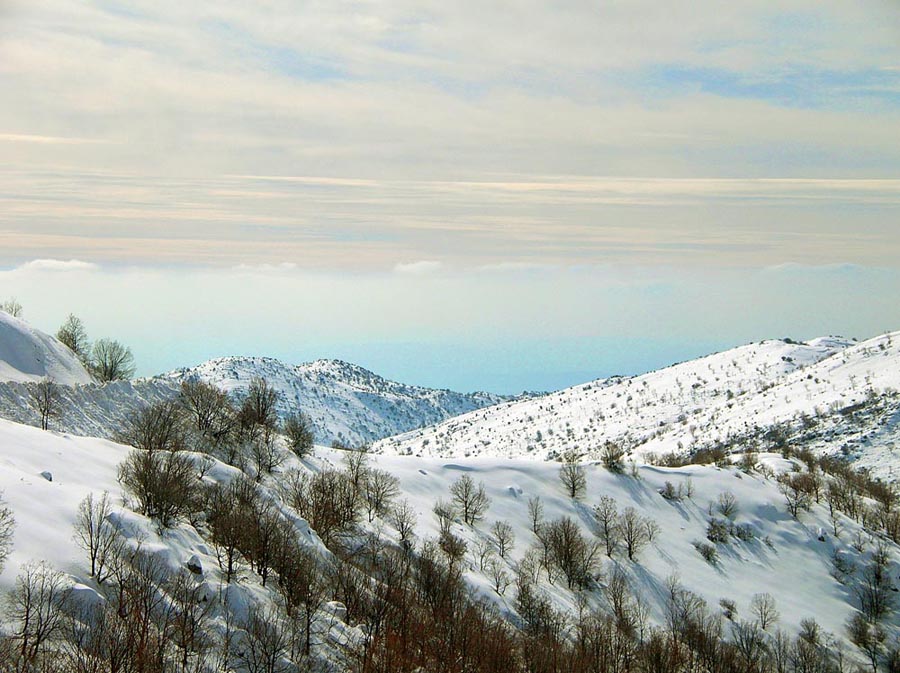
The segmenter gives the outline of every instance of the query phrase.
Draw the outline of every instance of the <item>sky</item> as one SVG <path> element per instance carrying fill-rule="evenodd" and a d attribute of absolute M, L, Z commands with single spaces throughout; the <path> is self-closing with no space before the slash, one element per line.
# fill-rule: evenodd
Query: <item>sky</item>
<path fill-rule="evenodd" d="M 678 1 L 658 2 L 363 0 L 343 1 L 2 0 L 0 18 L 0 297 L 17 296 L 32 324 L 52 332 L 70 311 L 83 317 L 92 336 L 110 335 L 130 344 L 145 376 L 227 354 L 269 355 L 294 362 L 337 356 L 406 382 L 465 390 L 549 390 L 616 373 L 633 374 L 757 339 L 838 334 L 863 338 L 900 327 L 900 6 L 893 0 Z"/>

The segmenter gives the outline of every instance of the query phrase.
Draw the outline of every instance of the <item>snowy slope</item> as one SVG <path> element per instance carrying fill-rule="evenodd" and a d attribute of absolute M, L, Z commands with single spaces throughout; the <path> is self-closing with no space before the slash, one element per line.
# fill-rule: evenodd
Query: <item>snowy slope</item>
<path fill-rule="evenodd" d="M 860 527 L 847 519 L 841 540 L 828 536 L 819 541 L 820 531 L 829 527 L 825 506 L 816 506 L 796 522 L 785 513 L 783 500 L 772 480 L 727 469 L 696 467 L 673 469 L 642 467 L 640 481 L 626 475 L 614 475 L 596 465 L 587 465 L 588 491 L 580 503 L 565 496 L 559 485 L 557 464 L 523 459 L 473 458 L 453 461 L 399 456 L 373 456 L 373 464 L 398 476 L 403 495 L 418 514 L 418 539 L 435 535 L 438 529 L 430 508 L 438 497 L 448 497 L 451 483 L 464 473 L 484 483 L 492 502 L 484 521 L 473 528 L 456 523 L 452 529 L 474 549 L 475 542 L 486 537 L 490 523 L 501 518 L 511 523 L 517 544 L 503 564 L 509 574 L 536 539 L 530 528 L 527 500 L 538 495 L 544 504 L 546 520 L 569 515 L 590 535 L 590 509 L 602 494 L 614 497 L 620 510 L 630 506 L 659 523 L 662 532 L 634 563 L 617 555 L 615 561 L 604 559 L 600 590 L 616 565 L 625 572 L 637 593 L 646 601 L 652 622 L 663 623 L 666 579 L 675 573 L 688 589 L 704 597 L 714 610 L 722 597 L 736 601 L 740 615 L 749 618 L 752 595 L 766 590 L 776 597 L 782 628 L 796 633 L 800 619 L 814 616 L 825 629 L 843 637 L 843 624 L 853 610 L 851 593 L 831 576 L 831 555 L 836 548 L 856 562 L 864 557 L 849 544 Z M 23 563 L 40 558 L 72 575 L 74 581 L 88 584 L 85 556 L 71 539 L 76 506 L 86 494 L 109 491 L 117 504 L 114 519 L 132 539 L 140 536 L 175 569 L 195 555 L 200 559 L 208 582 L 220 581 L 215 558 L 197 531 L 186 523 L 160 536 L 152 522 L 119 505 L 120 488 L 116 480 L 116 465 L 127 455 L 127 447 L 100 440 L 63 436 L 0 420 L 0 489 L 18 519 L 13 554 L 0 578 L 0 590 L 9 588 Z M 755 540 L 720 545 L 721 562 L 715 567 L 701 559 L 692 542 L 704 539 L 708 504 L 724 491 L 734 492 L 740 507 L 736 521 L 753 527 Z M 466 555 L 466 578 L 476 590 L 513 618 L 513 587 L 498 596 L 470 553 Z M 560 582 L 541 581 L 541 588 L 560 609 L 575 610 L 576 596 Z M 342 452 L 319 447 L 315 458 L 295 467 L 314 470 L 341 464 Z M 666 501 L 658 493 L 667 480 L 684 486 L 690 478 L 694 496 L 679 502 Z M 233 588 L 258 600 L 273 600 L 274 593 L 262 589 L 251 574 Z M 326 555 L 317 537 L 297 518 L 297 533 Z M 228 479 L 234 470 L 217 462 L 204 479 Z M 389 537 L 397 537 L 390 525 L 376 521 L 368 527 Z M 762 461 L 779 470 L 790 467 L 777 456 L 764 456 Z M 279 479 L 277 474 L 266 482 L 274 493 Z M 587 600 L 598 604 L 601 593 L 591 593 Z M 44 470 L 52 472 L 52 483 L 40 475 Z M 346 626 L 333 621 L 332 628 L 342 629 Z"/>
<path fill-rule="evenodd" d="M 599 380 L 535 399 L 507 403 L 454 418 L 437 425 L 381 441 L 373 449 L 378 452 L 441 456 L 528 456 L 543 460 L 570 450 L 593 456 L 608 440 L 646 451 L 663 452 L 688 450 L 698 440 L 706 440 L 732 426 L 720 424 L 720 417 L 733 410 L 743 399 L 764 407 L 774 398 L 773 387 L 786 380 L 803 380 L 809 367 L 840 356 L 852 343 L 843 339 L 825 338 L 802 344 L 784 341 L 770 341 L 744 346 L 636 377 Z M 735 427 L 754 417 L 750 408 L 727 416 Z M 854 347 L 854 354 L 865 346 Z"/>
<path fill-rule="evenodd" d="M 246 391 L 252 377 L 263 377 L 280 393 L 279 410 L 282 415 L 299 409 L 312 419 L 317 441 L 325 445 L 337 440 L 353 445 L 364 443 L 442 421 L 447 418 L 504 401 L 509 398 L 485 393 L 459 393 L 446 390 L 436 390 L 389 381 L 359 366 L 336 360 L 324 360 L 293 366 L 272 358 L 250 357 L 229 357 L 209 361 L 196 367 L 175 371 L 163 377 L 178 382 L 186 378 L 196 377 L 236 394 Z"/>
<path fill-rule="evenodd" d="M 39 380 L 48 377 L 61 384 L 70 385 L 84 384 L 92 381 L 91 377 L 77 358 L 70 350 L 56 339 L 33 328 L 23 321 L 0 310 L 0 381 L 26 382 Z"/>

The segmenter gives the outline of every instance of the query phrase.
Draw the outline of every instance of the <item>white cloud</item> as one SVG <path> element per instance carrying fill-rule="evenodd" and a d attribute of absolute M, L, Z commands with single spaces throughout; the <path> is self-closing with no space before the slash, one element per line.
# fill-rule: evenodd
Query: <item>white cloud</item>
<path fill-rule="evenodd" d="M 248 264 L 244 263 L 236 265 L 232 268 L 236 271 L 241 272 L 264 273 L 281 273 L 293 271 L 298 269 L 298 265 L 293 262 L 282 262 L 273 264 L 268 263 L 252 264 Z"/>
<path fill-rule="evenodd" d="M 27 271 L 73 272 L 87 272 L 99 270 L 99 266 L 93 263 L 74 259 L 69 260 L 49 259 L 37 259 L 24 263 L 16 270 Z"/>
<path fill-rule="evenodd" d="M 413 262 L 396 264 L 393 269 L 395 273 L 405 275 L 426 275 L 435 273 L 441 270 L 443 266 L 440 261 L 428 260 L 422 260 Z"/>

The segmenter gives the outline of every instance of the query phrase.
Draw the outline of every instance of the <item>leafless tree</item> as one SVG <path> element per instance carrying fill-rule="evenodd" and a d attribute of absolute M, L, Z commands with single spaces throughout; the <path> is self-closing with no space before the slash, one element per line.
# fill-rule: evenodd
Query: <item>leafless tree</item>
<path fill-rule="evenodd" d="M 129 380 L 134 374 L 135 370 L 133 354 L 130 349 L 119 342 L 111 339 L 101 338 L 95 342 L 91 351 L 90 369 L 92 374 L 101 382 L 107 382 L 119 380 Z"/>
<path fill-rule="evenodd" d="M 346 448 L 342 460 L 346 473 L 355 493 L 361 494 L 366 474 L 369 469 L 369 456 L 366 448 L 362 447 L 358 448 Z"/>
<path fill-rule="evenodd" d="M 47 431 L 49 427 L 50 420 L 59 417 L 61 413 L 62 399 L 58 385 L 49 377 L 44 377 L 40 382 L 29 384 L 28 391 L 31 405 L 39 415 L 41 429 Z"/>
<path fill-rule="evenodd" d="M 88 553 L 90 564 L 90 575 L 102 584 L 107 577 L 106 568 L 111 556 L 115 552 L 119 538 L 117 531 L 112 524 L 108 521 L 108 517 L 112 510 L 108 492 L 104 492 L 99 498 L 95 498 L 94 493 L 90 493 L 80 502 L 74 526 L 74 537 L 77 544 Z"/>
<path fill-rule="evenodd" d="M 811 502 L 811 498 L 806 486 L 802 473 L 783 474 L 779 481 L 779 489 L 785 498 L 788 510 L 792 517 L 797 518 L 801 509 L 805 510 L 810 508 Z"/>
<path fill-rule="evenodd" d="M 490 560 L 487 565 L 488 569 L 488 576 L 490 579 L 493 587 L 497 594 L 503 596 L 511 581 L 509 573 L 507 571 L 503 562 L 495 557 Z"/>
<path fill-rule="evenodd" d="M 607 556 L 611 557 L 619 543 L 620 535 L 617 523 L 618 519 L 617 503 L 614 499 L 608 496 L 601 496 L 599 504 L 594 507 L 594 517 L 597 524 L 597 534 L 604 543 Z"/>
<path fill-rule="evenodd" d="M 477 564 L 479 571 L 484 571 L 488 559 L 494 555 L 494 547 L 489 539 L 478 537 L 474 542 L 471 549 L 474 562 Z"/>
<path fill-rule="evenodd" d="M 209 443 L 211 448 L 216 448 L 228 438 L 237 423 L 237 413 L 228 395 L 214 385 L 192 378 L 182 382 L 180 389 L 179 400 L 183 408 L 188 411 L 194 431 Z"/>
<path fill-rule="evenodd" d="M 183 407 L 174 400 L 167 400 L 142 407 L 128 416 L 123 427 L 115 436 L 117 441 L 148 452 L 161 451 L 179 451 L 185 449 L 187 444 L 186 423 Z"/>
<path fill-rule="evenodd" d="M 248 389 L 241 406 L 240 415 L 240 421 L 245 430 L 249 432 L 260 432 L 267 438 L 277 430 L 278 424 L 277 406 L 278 400 L 278 392 L 270 385 L 266 379 L 259 377 L 252 377 Z"/>
<path fill-rule="evenodd" d="M 566 492 L 571 498 L 576 499 L 582 496 L 586 489 L 586 476 L 584 468 L 577 460 L 577 456 L 572 452 L 567 452 L 563 458 L 563 463 L 558 474 Z"/>
<path fill-rule="evenodd" d="M 81 319 L 73 314 L 69 314 L 65 321 L 59 329 L 57 333 L 57 339 L 71 350 L 84 364 L 90 361 L 91 347 L 87 332 Z"/>
<path fill-rule="evenodd" d="M 760 628 L 765 631 L 778 620 L 779 615 L 774 597 L 767 593 L 757 593 L 752 598 L 750 605 L 751 612 L 756 616 L 757 622 Z"/>
<path fill-rule="evenodd" d="M 236 658 L 247 673 L 287 673 L 294 668 L 287 659 L 290 651 L 290 631 L 284 617 L 275 606 L 261 607 L 254 605 L 250 609 L 246 620 L 243 625 L 245 635 L 241 647 L 237 649 Z"/>
<path fill-rule="evenodd" d="M 2 572 L 5 562 L 12 548 L 12 540 L 15 527 L 15 519 L 12 511 L 5 503 L 0 493 L 0 572 Z"/>
<path fill-rule="evenodd" d="M 278 578 L 278 591 L 282 598 L 288 617 L 302 625 L 303 641 L 303 654 L 310 655 L 315 616 L 326 599 L 328 588 L 324 579 L 324 573 L 316 556 L 297 542 L 296 538 L 292 536 L 285 540 L 275 560 L 275 568 Z"/>
<path fill-rule="evenodd" d="M 478 486 L 468 474 L 464 474 L 451 485 L 450 491 L 456 504 L 459 508 L 463 517 L 464 523 L 474 527 L 476 521 L 481 519 L 490 505 L 490 499 L 486 493 L 483 482 L 479 482 Z"/>
<path fill-rule="evenodd" d="M 415 511 L 408 501 L 404 500 L 392 509 L 390 517 L 390 522 L 396 529 L 400 537 L 401 543 L 407 544 L 411 542 L 414 532 L 417 519 L 417 515 Z"/>
<path fill-rule="evenodd" d="M 215 643 L 208 629 L 215 603 L 206 596 L 207 589 L 202 582 L 198 582 L 189 571 L 183 569 L 170 578 L 164 587 L 171 603 L 170 609 L 172 613 L 164 638 L 176 647 L 181 673 L 202 673 L 206 657 Z"/>
<path fill-rule="evenodd" d="M 498 553 L 501 559 L 505 559 L 508 553 L 513 549 L 515 542 L 515 535 L 512 526 L 506 521 L 495 521 L 490 530 L 493 540 L 497 547 Z"/>
<path fill-rule="evenodd" d="M 638 514 L 636 510 L 632 507 L 627 507 L 622 513 L 619 518 L 617 527 L 629 559 L 633 561 L 640 552 L 649 542 L 647 519 Z"/>
<path fill-rule="evenodd" d="M 737 500 L 733 493 L 726 491 L 719 494 L 717 500 L 717 509 L 722 515 L 729 519 L 734 519 L 738 511 L 738 505 Z"/>
<path fill-rule="evenodd" d="M 314 435 L 311 422 L 305 414 L 299 412 L 295 412 L 287 416 L 285 420 L 283 429 L 289 447 L 294 454 L 301 459 L 306 457 L 312 452 L 314 444 Z"/>
<path fill-rule="evenodd" d="M 20 658 L 27 664 L 33 663 L 51 640 L 61 633 L 64 623 L 63 606 L 66 600 L 68 591 L 66 578 L 64 574 L 51 568 L 46 562 L 25 564 L 16 580 L 14 588 L 7 597 L 7 615 L 14 624 L 12 636 L 18 643 Z"/>
<path fill-rule="evenodd" d="M 366 506 L 369 522 L 373 521 L 376 516 L 385 516 L 389 510 L 392 502 L 400 493 L 398 479 L 387 471 L 379 469 L 369 469 L 364 479 L 363 490 L 363 496 Z"/>
<path fill-rule="evenodd" d="M 601 460 L 606 468 L 610 471 L 616 473 L 621 473 L 624 469 L 623 459 L 626 451 L 619 445 L 611 441 L 607 441 L 604 446 L 601 452 Z"/>
<path fill-rule="evenodd" d="M 536 496 L 529 498 L 528 503 L 529 521 L 530 520 L 533 533 L 538 534 L 542 525 L 544 516 L 544 511 L 543 504 L 539 496 Z"/>
<path fill-rule="evenodd" d="M 134 450 L 119 467 L 118 478 L 124 489 L 136 499 L 140 513 L 157 520 L 162 528 L 168 528 L 181 518 L 189 518 L 202 507 L 202 493 L 192 457 L 180 452 L 167 452 Z"/>
<path fill-rule="evenodd" d="M 4 312 L 13 317 L 17 318 L 21 318 L 23 314 L 23 308 L 16 298 L 13 297 L 0 303 L 0 311 Z"/>
<path fill-rule="evenodd" d="M 326 545 L 334 543 L 339 537 L 348 533 L 357 525 L 360 513 L 360 499 L 347 472 L 333 469 L 328 469 L 311 475 L 297 471 L 288 472 L 283 479 L 286 500 L 309 524 L 318 534 Z"/>
<path fill-rule="evenodd" d="M 561 571 L 566 578 L 569 588 L 585 586 L 588 581 L 598 562 L 599 548 L 597 544 L 588 540 L 583 536 L 574 520 L 569 517 L 563 517 L 547 524 L 541 531 L 541 542 L 548 552 L 551 563 Z"/>
<path fill-rule="evenodd" d="M 452 523 L 457 514 L 453 503 L 439 498 L 434 504 L 432 510 L 435 516 L 438 520 L 441 535 L 449 534 Z"/>

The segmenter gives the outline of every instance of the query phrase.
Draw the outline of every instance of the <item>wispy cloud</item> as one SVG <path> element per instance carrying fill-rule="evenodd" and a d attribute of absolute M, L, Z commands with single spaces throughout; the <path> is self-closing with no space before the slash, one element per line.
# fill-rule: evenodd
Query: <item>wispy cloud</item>
<path fill-rule="evenodd" d="M 768 6 L 754 1 L 669 3 L 663 12 L 650 0 L 604 5 L 578 0 L 559 7 L 537 3 L 511 23 L 502 6 L 473 0 L 306 4 L 275 0 L 264 8 L 235 0 L 217 2 L 212 23 L 209 0 L 170 6 L 47 0 L 13 4 L 3 18 L 13 28 L 0 44 L 0 145 L 1 264 L 46 257 L 149 264 L 270 265 L 288 260 L 302 268 L 392 270 L 398 260 L 441 260 L 446 268 L 504 268 L 505 263 L 568 266 L 614 262 L 700 266 L 762 266 L 786 262 L 896 264 L 900 254 L 896 220 L 900 202 L 900 146 L 886 141 L 900 128 L 898 16 L 892 4 L 793 0 Z"/>
<path fill-rule="evenodd" d="M 86 272 L 99 270 L 99 266 L 96 264 L 74 259 L 69 260 L 47 259 L 37 259 L 25 263 L 19 266 L 17 270 L 24 271 L 39 271 L 62 272 Z"/>
<path fill-rule="evenodd" d="M 399 263 L 394 266 L 394 272 L 398 274 L 407 275 L 414 275 L 418 276 L 436 273 L 442 269 L 443 265 L 441 262 L 432 260 L 423 260 L 419 261 L 404 263 Z"/>

